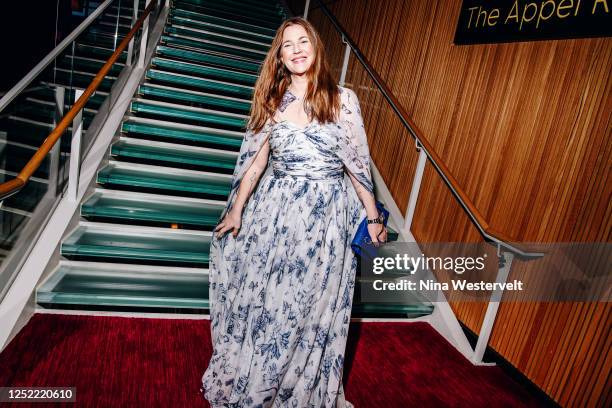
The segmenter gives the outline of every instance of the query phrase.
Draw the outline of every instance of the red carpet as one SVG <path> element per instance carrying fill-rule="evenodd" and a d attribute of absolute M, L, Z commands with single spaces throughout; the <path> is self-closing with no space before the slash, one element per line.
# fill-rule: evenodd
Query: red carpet
<path fill-rule="evenodd" d="M 199 392 L 201 377 L 211 353 L 209 320 L 181 320 L 37 314 L 0 355 L 0 386 L 76 386 L 77 406 L 98 407 L 206 407 Z M 474 367 L 457 352 L 426 323 L 352 323 L 346 358 L 345 380 L 347 399 L 355 404 L 355 408 L 434 407 L 491 407 L 537 406 L 536 399 L 509 378 L 498 367 Z M 46 404 L 36 403 L 30 406 L 40 407 Z M 25 402 L 13 406 L 26 407 Z M 76 406 L 73 402 L 63 406 Z"/>

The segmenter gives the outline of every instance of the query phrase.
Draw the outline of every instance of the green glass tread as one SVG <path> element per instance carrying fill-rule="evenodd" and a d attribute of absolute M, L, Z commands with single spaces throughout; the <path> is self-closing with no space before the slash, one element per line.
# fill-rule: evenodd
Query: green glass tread
<path fill-rule="evenodd" d="M 77 57 L 73 59 L 67 56 L 61 60 L 58 66 L 69 70 L 72 69 L 79 71 L 89 72 L 97 74 L 105 63 L 106 61 L 95 60 L 88 57 L 81 58 Z M 109 75 L 118 76 L 123 68 L 123 64 L 114 64 L 109 71 Z"/>
<path fill-rule="evenodd" d="M 196 225 L 209 227 L 216 225 L 224 205 L 220 203 L 216 204 L 207 204 L 168 200 L 164 201 L 152 201 L 145 199 L 139 199 L 139 194 L 131 197 L 96 192 L 81 205 L 81 215 L 85 217 L 98 217 L 113 218 L 125 220 L 134 220 Z"/>
<path fill-rule="evenodd" d="M 169 24 L 175 26 L 191 27 L 192 28 L 210 31 L 219 34 L 237 36 L 244 39 L 271 44 L 273 36 L 268 35 L 251 31 L 242 30 L 239 28 L 218 25 L 213 22 L 200 21 L 185 17 L 175 15 L 169 18 Z"/>
<path fill-rule="evenodd" d="M 79 266 L 60 265 L 55 274 L 59 275 L 54 279 L 52 284 L 46 284 L 36 290 L 37 303 L 128 306 L 155 307 L 198 308 L 209 309 L 208 290 L 208 275 L 192 273 L 165 273 L 161 271 L 155 274 L 155 266 L 151 267 L 152 273 L 132 273 L 130 269 L 109 265 L 107 270 L 100 268 L 90 268 Z"/>
<path fill-rule="evenodd" d="M 77 43 L 75 52 L 79 55 L 84 56 L 90 56 L 94 58 L 100 58 L 106 60 L 113 54 L 113 48 L 107 48 L 91 45 L 89 44 Z M 123 51 L 117 60 L 120 62 L 125 63 L 127 56 L 127 51 Z"/>
<path fill-rule="evenodd" d="M 230 55 L 237 58 L 243 58 L 249 60 L 248 62 L 262 63 L 266 55 L 260 53 L 256 53 L 245 50 L 229 47 L 223 45 L 205 42 L 204 40 L 200 40 L 189 38 L 176 37 L 175 35 L 167 35 L 165 34 L 161 36 L 161 43 L 164 44 L 176 46 L 189 47 L 198 50 L 214 52 Z"/>
<path fill-rule="evenodd" d="M 205 30 L 177 25 L 175 26 L 167 26 L 165 30 L 166 33 L 180 35 L 192 38 L 196 38 L 228 45 L 245 48 L 250 50 L 267 52 L 271 44 L 259 41 L 255 42 L 248 40 L 244 40 L 235 35 L 229 36 L 215 34 L 209 30 Z"/>
<path fill-rule="evenodd" d="M 171 60 L 163 58 L 156 57 L 151 60 L 151 67 L 158 68 L 164 70 L 198 76 L 211 78 L 219 80 L 238 83 L 254 87 L 257 77 L 256 75 L 220 68 L 185 62 Z"/>
<path fill-rule="evenodd" d="M 8 143 L 4 140 L 0 140 L 0 160 L 3 164 L 3 170 L 9 171 L 17 173 L 21 172 L 25 166 L 32 158 L 35 153 L 35 149 L 13 144 L 14 143 Z M 38 178 L 47 179 L 49 174 L 49 161 L 50 153 L 44 159 L 40 166 L 36 170 L 33 175 L 33 177 Z"/>
<path fill-rule="evenodd" d="M 281 14 L 282 8 L 276 2 L 256 1 L 250 1 L 242 0 L 238 1 L 232 0 L 217 0 L 213 3 L 217 5 L 222 5 L 226 7 L 231 7 L 235 8 L 246 9 L 257 12 L 264 10 L 270 14 L 279 15 Z M 178 7 L 182 4 L 205 5 L 211 4 L 210 0 L 176 0 L 174 4 Z"/>
<path fill-rule="evenodd" d="M 160 45 L 156 49 L 157 54 L 163 57 L 185 60 L 193 63 L 212 64 L 228 68 L 234 68 L 250 72 L 256 74 L 261 66 L 260 64 L 243 61 L 216 55 L 198 52 Z"/>
<path fill-rule="evenodd" d="M 247 98 L 250 99 L 254 89 L 251 87 L 242 86 L 221 81 L 207 79 L 190 76 L 155 70 L 150 68 L 147 72 L 147 79 L 166 84 L 185 86 L 195 88 L 206 91 L 220 92 L 231 96 Z"/>
<path fill-rule="evenodd" d="M 214 112 L 201 109 L 190 109 L 179 105 L 158 103 L 142 99 L 138 99 L 130 104 L 130 111 L 134 113 L 145 113 L 162 117 L 168 117 L 176 119 L 182 119 L 196 121 L 202 124 L 211 125 L 221 125 L 227 127 L 231 127 L 238 131 L 243 129 L 246 124 L 246 118 L 242 118 L 228 115 L 221 112 Z"/>
<path fill-rule="evenodd" d="M 178 264 L 208 264 L 211 236 L 186 234 L 179 230 L 167 229 L 167 233 L 159 232 L 163 228 L 137 229 L 121 225 L 86 223 L 82 223 L 61 243 L 61 255 L 68 257 L 74 256 L 120 260 L 163 261 L 168 261 Z"/>
<path fill-rule="evenodd" d="M 235 166 L 237 159 L 237 155 L 220 152 L 216 152 L 212 149 L 200 150 L 189 149 L 185 148 L 181 145 L 170 146 L 166 143 L 159 143 L 153 144 L 146 141 L 142 142 L 121 139 L 112 145 L 111 152 L 113 156 L 143 159 L 156 162 L 167 163 L 177 163 L 209 168 L 227 170 L 232 170 Z"/>
<path fill-rule="evenodd" d="M 178 8 L 172 8 L 169 14 L 170 18 L 177 16 L 179 17 L 188 18 L 194 21 L 205 23 L 215 24 L 221 26 L 232 27 L 232 28 L 265 35 L 273 38 L 276 32 L 276 28 L 265 27 L 247 23 L 234 18 L 228 19 L 199 13 L 187 10 L 183 10 Z"/>
<path fill-rule="evenodd" d="M 50 72 L 46 74 L 48 79 L 60 84 L 70 87 L 71 86 L 86 89 L 94 78 L 95 74 L 93 73 L 60 71 L 56 70 L 55 76 Z M 110 77 L 106 76 L 101 82 L 98 88 L 98 91 L 109 92 L 112 85 L 116 79 L 116 77 Z"/>
<path fill-rule="evenodd" d="M 157 166 L 127 166 L 110 163 L 99 171 L 97 177 L 97 183 L 102 184 L 124 185 L 129 186 L 155 189 L 172 190 L 178 192 L 187 192 L 219 196 L 224 197 L 228 196 L 230 189 L 231 177 L 217 177 L 208 173 L 181 171 L 169 173 L 167 168 L 152 169 Z"/>
<path fill-rule="evenodd" d="M 225 109 L 233 110 L 243 114 L 249 114 L 251 104 L 250 101 L 221 97 L 213 94 L 209 94 L 201 92 L 185 90 L 159 85 L 144 84 L 139 87 L 139 94 L 145 96 L 151 96 L 172 102 L 177 101 L 194 103 L 212 108 Z"/>
<path fill-rule="evenodd" d="M 242 141 L 242 137 L 233 137 L 229 135 L 218 134 L 205 130 L 205 128 L 199 129 L 195 126 L 191 128 L 179 128 L 166 126 L 162 123 L 157 123 L 150 121 L 145 123 L 128 120 L 122 124 L 122 131 L 125 133 L 133 133 L 141 135 L 147 135 L 159 137 L 170 142 L 177 140 L 195 142 L 215 145 L 221 148 L 236 149 L 240 148 Z"/>
<path fill-rule="evenodd" d="M 218 4 L 211 3 L 204 5 L 198 5 L 185 3 L 177 4 L 173 4 L 173 8 L 178 8 L 204 15 L 214 16 L 227 19 L 235 19 L 250 24 L 268 28 L 274 28 L 279 26 L 282 22 L 282 18 L 280 14 L 276 15 L 252 12 L 233 6 L 234 7 L 229 7 Z"/>

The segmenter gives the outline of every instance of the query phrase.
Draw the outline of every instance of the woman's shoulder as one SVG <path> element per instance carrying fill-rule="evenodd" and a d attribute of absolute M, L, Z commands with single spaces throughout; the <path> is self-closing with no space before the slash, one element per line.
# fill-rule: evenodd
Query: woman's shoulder
<path fill-rule="evenodd" d="M 338 85 L 338 90 L 340 95 L 340 99 L 341 111 L 352 111 L 357 110 L 360 114 L 360 107 L 359 103 L 358 98 L 355 92 L 350 88 Z"/>
<path fill-rule="evenodd" d="M 355 92 L 351 89 L 347 87 L 338 85 L 338 90 L 342 100 L 347 100 L 352 98 L 356 98 L 356 96 Z"/>

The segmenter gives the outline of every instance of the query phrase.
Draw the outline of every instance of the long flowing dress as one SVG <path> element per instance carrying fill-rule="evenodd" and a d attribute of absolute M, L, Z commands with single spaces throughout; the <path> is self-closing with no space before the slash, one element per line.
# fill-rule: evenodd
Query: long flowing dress
<path fill-rule="evenodd" d="M 203 376 L 201 392 L 213 407 L 290 407 L 294 408 L 353 407 L 345 398 L 342 383 L 345 349 L 350 319 L 357 261 L 350 245 L 358 224 L 365 215 L 365 210 L 348 177 L 347 170 L 372 194 L 372 187 L 368 146 L 357 97 L 351 89 L 340 87 L 341 111 L 338 123 L 321 124 L 315 121 L 304 127 L 285 121 L 269 123 L 258 133 L 246 132 L 234 174 L 231 193 L 220 220 L 233 204 L 240 181 L 264 142 L 270 145 L 267 169 L 244 207 L 241 229 L 235 239 L 230 232 L 219 238 L 213 239 L 209 269 L 213 355 Z M 283 100 L 294 97 L 288 90 Z"/>

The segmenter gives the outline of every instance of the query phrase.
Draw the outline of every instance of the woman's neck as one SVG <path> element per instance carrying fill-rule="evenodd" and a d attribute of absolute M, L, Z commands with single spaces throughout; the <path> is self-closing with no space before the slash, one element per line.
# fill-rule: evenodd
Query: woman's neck
<path fill-rule="evenodd" d="M 308 87 L 308 78 L 304 75 L 300 76 L 292 75 L 292 81 L 289 87 L 290 90 L 295 96 L 300 97 L 304 96 L 307 91 Z"/>

